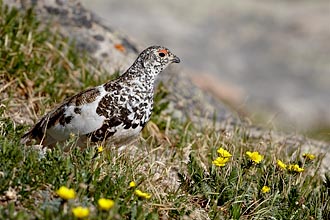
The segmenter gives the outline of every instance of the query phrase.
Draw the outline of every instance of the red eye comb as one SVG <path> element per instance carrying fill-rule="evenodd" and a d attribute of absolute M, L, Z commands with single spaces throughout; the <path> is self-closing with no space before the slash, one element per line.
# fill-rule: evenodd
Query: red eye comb
<path fill-rule="evenodd" d="M 165 49 L 161 49 L 157 52 L 161 53 L 168 54 L 167 50 Z"/>

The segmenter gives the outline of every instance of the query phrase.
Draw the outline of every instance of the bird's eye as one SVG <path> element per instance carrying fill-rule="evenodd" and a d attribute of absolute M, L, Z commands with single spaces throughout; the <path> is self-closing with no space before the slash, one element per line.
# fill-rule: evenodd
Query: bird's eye
<path fill-rule="evenodd" d="M 165 53 L 161 52 L 159 54 L 160 57 L 164 57 L 165 55 Z"/>

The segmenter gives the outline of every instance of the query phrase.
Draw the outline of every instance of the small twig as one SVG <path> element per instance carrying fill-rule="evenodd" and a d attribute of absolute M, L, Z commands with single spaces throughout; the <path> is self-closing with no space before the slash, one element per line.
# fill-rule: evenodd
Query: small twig
<path fill-rule="evenodd" d="M 11 81 L 6 84 L 1 88 L 0 89 L 0 94 L 2 92 L 12 84 L 18 80 L 16 79 L 15 79 Z"/>

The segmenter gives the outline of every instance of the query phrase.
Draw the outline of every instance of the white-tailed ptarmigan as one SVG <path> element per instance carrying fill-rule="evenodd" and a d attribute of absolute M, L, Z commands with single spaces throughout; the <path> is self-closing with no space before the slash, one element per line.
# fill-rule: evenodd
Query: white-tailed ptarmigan
<path fill-rule="evenodd" d="M 167 48 L 160 46 L 151 46 L 144 50 L 138 57 L 130 68 L 118 78 L 96 87 L 88 89 L 73 96 L 65 101 L 56 108 L 48 113 L 37 122 L 22 138 L 22 143 L 30 145 L 32 140 L 36 140 L 36 144 L 53 147 L 57 142 L 62 142 L 68 139 L 71 134 L 79 136 L 78 143 L 84 143 L 88 138 L 93 142 L 101 142 L 106 140 L 115 145 L 128 142 L 133 139 L 138 135 L 150 118 L 153 107 L 154 85 L 156 76 L 171 63 L 179 63 L 180 59 L 169 51 Z"/>

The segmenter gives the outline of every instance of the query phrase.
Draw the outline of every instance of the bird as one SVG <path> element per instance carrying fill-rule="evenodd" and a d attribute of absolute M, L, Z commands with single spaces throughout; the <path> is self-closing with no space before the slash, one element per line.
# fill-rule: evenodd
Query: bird
<path fill-rule="evenodd" d="M 46 114 L 26 133 L 21 137 L 21 143 L 28 145 L 37 144 L 46 147 L 54 147 L 58 143 L 62 143 L 69 139 L 72 135 L 78 137 L 77 143 L 80 145 L 86 143 L 87 139 L 93 142 L 108 142 L 114 145 L 118 145 L 132 141 L 136 138 L 149 120 L 153 109 L 154 90 L 156 77 L 171 63 L 180 63 L 180 59 L 164 46 L 150 46 L 141 52 L 131 66 L 122 74 L 118 78 L 109 81 L 101 85 L 83 91 L 67 99 L 57 107 Z"/>

